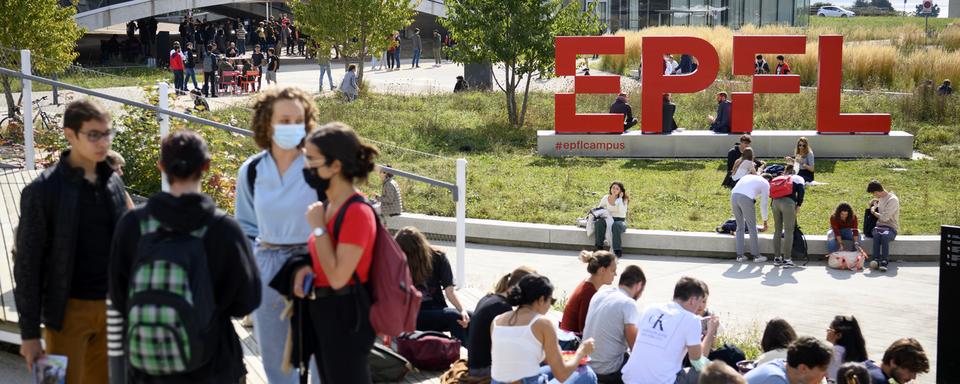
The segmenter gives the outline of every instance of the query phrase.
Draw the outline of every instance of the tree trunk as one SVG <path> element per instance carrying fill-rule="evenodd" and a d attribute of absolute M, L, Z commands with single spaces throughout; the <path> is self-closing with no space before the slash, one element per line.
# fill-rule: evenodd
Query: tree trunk
<path fill-rule="evenodd" d="M 366 37 L 362 37 L 360 42 L 361 46 L 359 57 L 358 70 L 358 85 L 362 84 L 363 80 L 364 72 L 364 66 L 367 47 L 366 49 Z"/>
<path fill-rule="evenodd" d="M 515 83 L 514 74 L 512 70 L 513 69 L 511 65 L 505 65 L 506 78 L 505 83 L 505 90 L 509 123 L 513 126 L 516 126 L 517 122 L 517 114 L 515 96 L 516 98 L 515 89 Z"/>
<path fill-rule="evenodd" d="M 525 123 L 525 116 L 527 109 L 529 92 L 529 88 L 530 82 L 532 78 L 532 73 L 527 75 L 527 77 L 523 96 L 522 107 L 519 117 L 519 122 L 518 127 L 522 127 Z"/>
<path fill-rule="evenodd" d="M 0 76 L 2 84 L 6 102 L 7 106 L 7 117 L 13 118 L 16 113 L 15 106 L 15 102 L 13 98 L 11 89 L 10 78 L 5 75 Z"/>

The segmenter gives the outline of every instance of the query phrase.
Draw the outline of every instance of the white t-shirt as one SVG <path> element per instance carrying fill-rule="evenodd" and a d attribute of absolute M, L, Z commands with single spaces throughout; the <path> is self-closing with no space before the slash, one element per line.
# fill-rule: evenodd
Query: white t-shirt
<path fill-rule="evenodd" d="M 676 301 L 663 304 L 654 305 L 646 309 L 637 324 L 638 335 L 628 362 L 622 370 L 623 382 L 629 384 L 671 384 L 675 382 L 677 373 L 681 370 L 683 359 L 689 346 L 699 345 L 701 341 L 702 326 L 700 317 L 682 308 Z"/>
<path fill-rule="evenodd" d="M 640 313 L 636 303 L 625 291 L 618 287 L 607 286 L 595 293 L 590 302 L 583 333 L 583 339 L 594 338 L 596 345 L 596 349 L 591 355 L 590 367 L 598 374 L 610 374 L 618 371 L 623 363 L 623 356 L 630 346 L 627 343 L 624 332 L 624 325 L 629 324 L 638 324 L 640 317 Z"/>

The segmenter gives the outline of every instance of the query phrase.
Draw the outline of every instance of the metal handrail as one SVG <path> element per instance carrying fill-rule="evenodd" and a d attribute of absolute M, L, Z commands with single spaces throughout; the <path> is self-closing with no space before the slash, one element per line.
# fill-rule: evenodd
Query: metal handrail
<path fill-rule="evenodd" d="M 23 73 L 0 67 L 0 74 L 4 75 L 47 84 L 65 89 L 116 102 L 123 104 L 145 109 L 161 114 L 186 120 L 192 122 L 247 136 L 253 136 L 253 131 L 235 127 L 214 121 L 144 103 L 130 100 L 100 92 L 61 82 Z M 432 185 L 447 189 L 452 193 L 454 203 L 458 200 L 458 187 L 454 184 L 437 180 L 386 166 L 380 165 L 381 169 L 393 174 Z"/>
<path fill-rule="evenodd" d="M 0 74 L 46 84 L 104 99 L 132 106 L 149 110 L 159 114 L 163 114 L 196 123 L 207 125 L 230 132 L 248 136 L 253 136 L 253 132 L 214 121 L 167 109 L 163 109 L 158 106 L 130 100 L 100 92 L 61 82 L 23 73 L 0 67 Z"/>

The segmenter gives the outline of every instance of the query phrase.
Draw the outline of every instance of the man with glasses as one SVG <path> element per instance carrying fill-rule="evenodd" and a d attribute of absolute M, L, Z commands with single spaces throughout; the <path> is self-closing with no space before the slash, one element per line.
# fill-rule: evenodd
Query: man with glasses
<path fill-rule="evenodd" d="M 123 182 L 106 161 L 115 132 L 110 126 L 112 117 L 103 107 L 88 99 L 69 103 L 63 115 L 63 131 L 70 147 L 62 153 L 59 162 L 44 172 L 23 189 L 21 200 L 21 217 L 16 237 L 16 252 L 14 259 L 15 295 L 22 341 L 21 352 L 29 370 L 43 354 L 65 355 L 68 359 L 67 383 L 107 383 L 107 332 L 106 328 L 109 248 L 117 219 L 129 209 Z M 47 351 L 40 345 L 41 323 L 45 325 L 43 335 Z"/>

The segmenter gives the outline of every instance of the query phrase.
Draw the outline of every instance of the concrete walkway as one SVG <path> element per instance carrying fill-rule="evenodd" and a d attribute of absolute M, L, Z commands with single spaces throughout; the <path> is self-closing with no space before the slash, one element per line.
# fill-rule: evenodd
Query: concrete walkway
<path fill-rule="evenodd" d="M 857 273 L 827 269 L 823 263 L 812 263 L 805 268 L 779 269 L 768 263 L 764 265 L 703 258 L 625 255 L 618 269 L 622 271 L 625 265 L 638 265 L 644 270 L 649 282 L 639 302 L 639 307 L 670 300 L 677 280 L 683 276 L 692 276 L 705 281 L 710 289 L 708 308 L 721 316 L 722 328 L 729 335 L 741 334 L 755 328 L 761 333 L 767 321 L 775 317 L 785 318 L 799 334 L 825 339 L 827 327 L 836 314 L 850 314 L 856 316 L 862 328 L 870 358 L 880 360 L 886 348 L 895 340 L 902 337 L 915 337 L 923 344 L 934 369 L 936 362 L 936 347 L 939 267 L 935 262 L 897 263 L 886 273 Z M 520 265 L 531 266 L 550 278 L 558 290 L 554 297 L 567 297 L 580 282 L 588 276 L 585 265 L 578 260 L 576 252 L 468 244 L 466 259 L 467 287 L 489 290 L 501 276 Z M 935 383 L 935 371 L 919 377 L 918 383 Z M 454 250 L 449 244 L 441 243 L 455 265 Z"/>
<path fill-rule="evenodd" d="M 857 317 L 863 329 L 870 357 L 879 360 L 887 346 L 899 337 L 915 337 L 922 343 L 934 367 L 936 362 L 936 335 L 938 268 L 936 263 L 898 263 L 886 273 L 855 273 L 826 269 L 822 263 L 786 270 L 775 268 L 768 264 L 762 267 L 720 260 L 683 257 L 661 257 L 626 255 L 618 269 L 631 264 L 642 267 L 649 281 L 638 305 L 642 308 L 649 304 L 670 300 L 675 282 L 682 276 L 692 276 L 704 280 L 711 290 L 708 308 L 721 316 L 723 332 L 727 334 L 741 334 L 755 327 L 761 332 L 766 321 L 774 317 L 782 317 L 791 323 L 799 334 L 825 338 L 826 329 L 835 314 L 851 314 Z M 486 291 L 502 276 L 517 266 L 529 265 L 550 278 L 557 287 L 556 298 L 565 297 L 587 276 L 585 265 L 577 259 L 575 252 L 468 244 L 466 259 L 467 279 L 465 286 Z M 16 383 L 27 382 L 27 375 L 16 355 L 0 351 L 0 370 L 5 382 Z M 934 383 L 935 371 L 919 377 L 918 383 Z M 450 243 L 438 243 L 451 257 L 451 262 L 456 263 Z"/>

